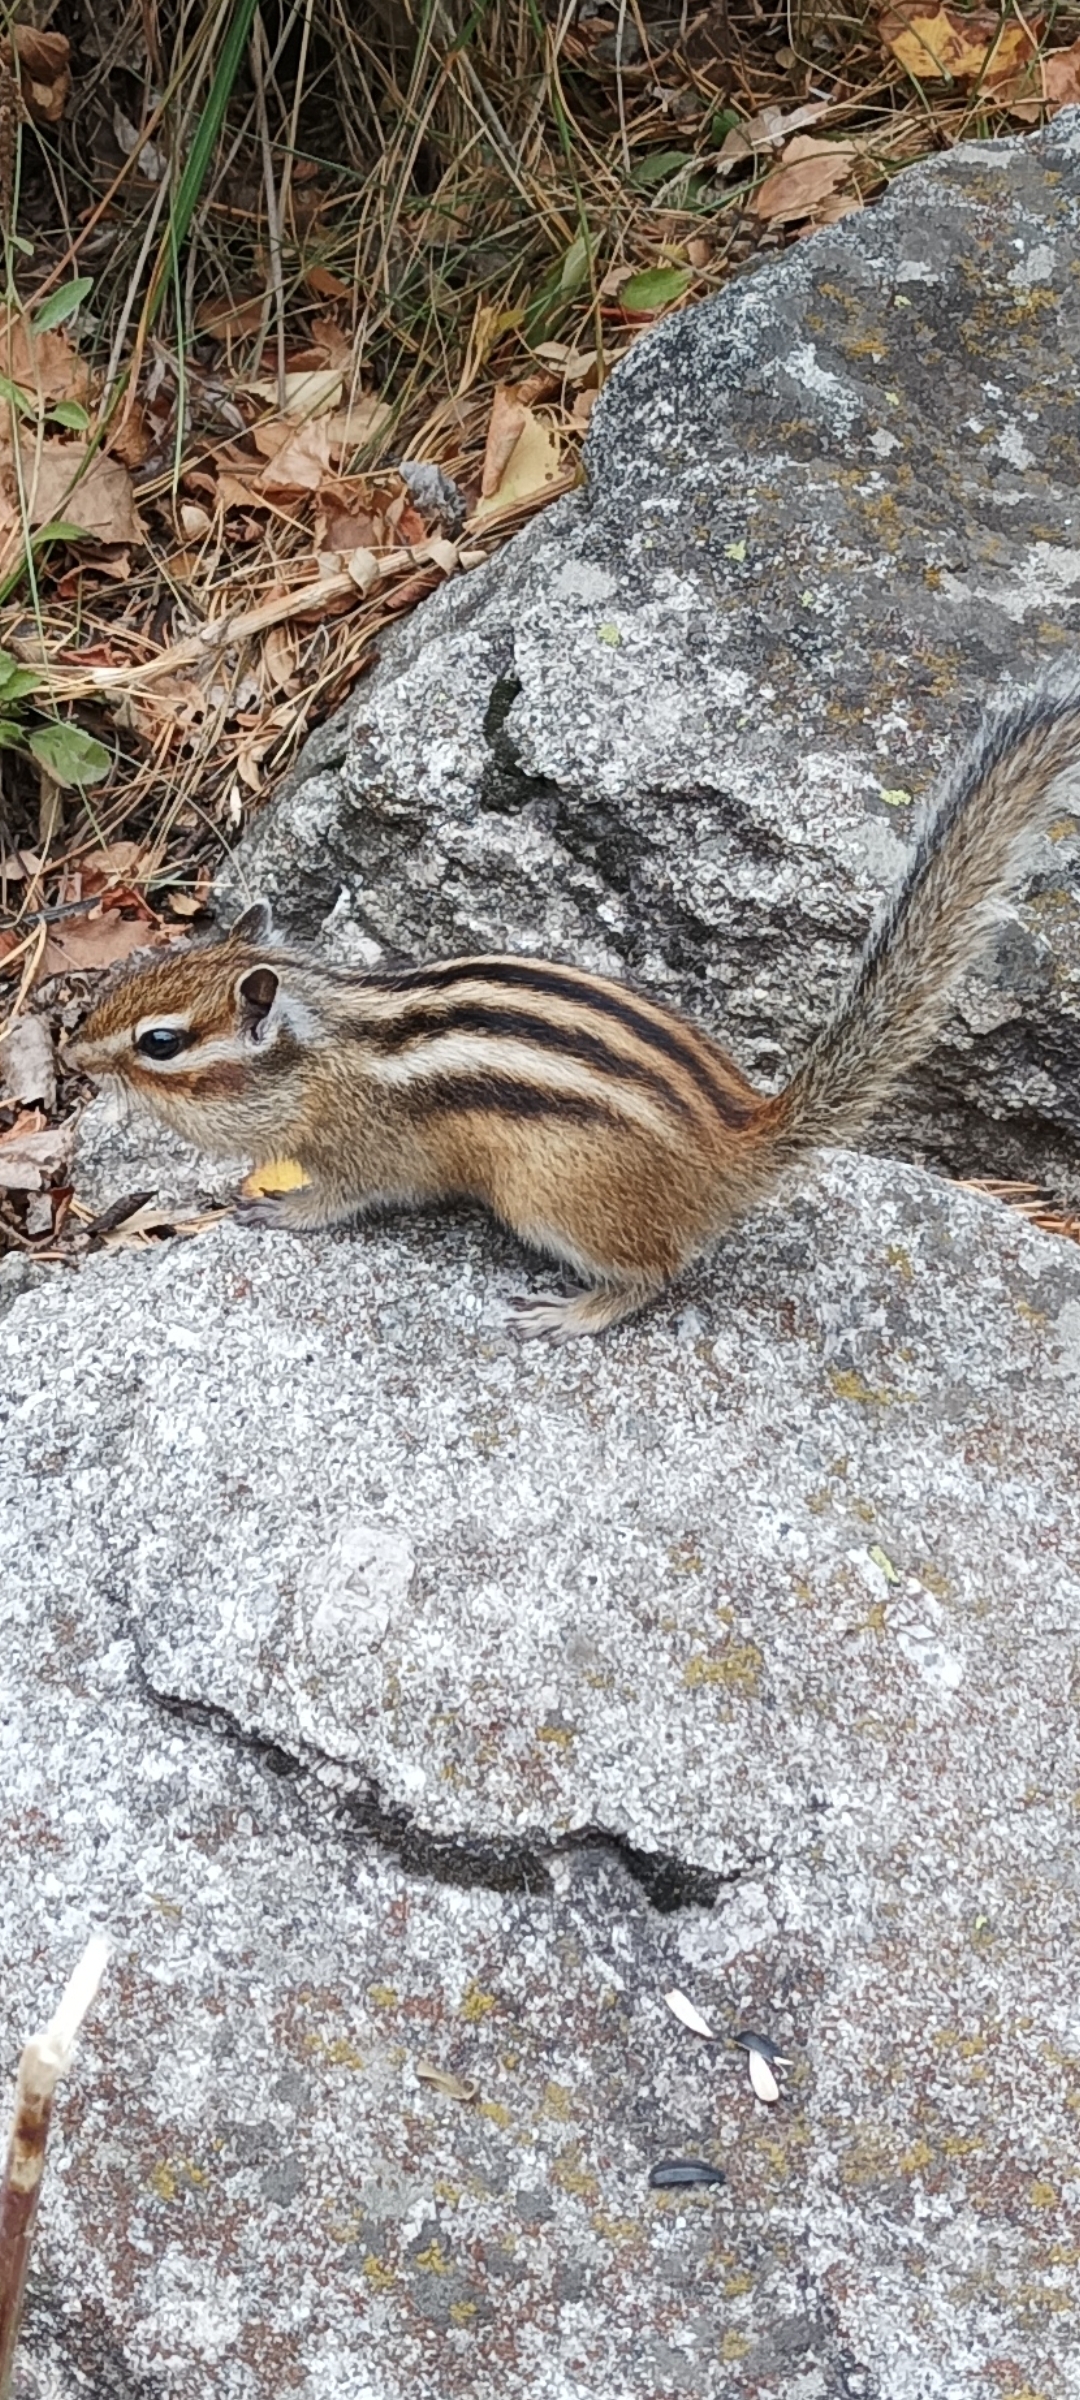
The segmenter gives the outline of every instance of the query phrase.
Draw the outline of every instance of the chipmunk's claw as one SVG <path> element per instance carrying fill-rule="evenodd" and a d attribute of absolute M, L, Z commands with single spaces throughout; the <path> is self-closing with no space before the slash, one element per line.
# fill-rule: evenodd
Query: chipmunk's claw
<path fill-rule="evenodd" d="M 287 1203 L 289 1195 L 280 1193 L 269 1193 L 258 1195 L 240 1194 L 234 1201 L 233 1214 L 236 1221 L 247 1228 L 273 1228 L 280 1229 L 288 1223 Z"/>

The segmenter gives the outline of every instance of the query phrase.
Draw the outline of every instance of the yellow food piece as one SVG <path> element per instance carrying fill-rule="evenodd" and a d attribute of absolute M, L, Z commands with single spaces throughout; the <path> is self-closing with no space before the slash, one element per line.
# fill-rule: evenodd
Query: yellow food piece
<path fill-rule="evenodd" d="M 257 1197 L 271 1193 L 288 1191 L 304 1187 L 308 1179 L 299 1163 L 289 1158 L 267 1162 L 256 1167 L 244 1178 L 240 1188 L 245 1197 Z"/>

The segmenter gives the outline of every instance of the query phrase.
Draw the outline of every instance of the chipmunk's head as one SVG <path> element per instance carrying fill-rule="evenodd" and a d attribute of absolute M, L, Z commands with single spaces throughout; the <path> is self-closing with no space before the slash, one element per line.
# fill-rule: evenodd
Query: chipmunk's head
<path fill-rule="evenodd" d="M 188 945 L 133 965 L 105 989 L 65 1052 L 71 1065 L 97 1081 L 118 1086 L 200 1147 L 221 1152 L 258 1150 L 263 1122 L 275 1121 L 277 1138 L 289 1106 L 289 1080 L 297 1076 L 314 1028 L 310 1007 L 295 987 L 295 961 L 274 946 L 271 910 L 262 901 L 251 907 L 221 939 Z"/>

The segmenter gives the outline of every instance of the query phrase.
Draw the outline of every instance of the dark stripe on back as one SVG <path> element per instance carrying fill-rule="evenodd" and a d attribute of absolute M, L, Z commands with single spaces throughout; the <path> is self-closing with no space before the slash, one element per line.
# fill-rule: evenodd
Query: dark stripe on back
<path fill-rule="evenodd" d="M 448 961 L 428 969 L 413 969 L 386 979 L 387 986 L 396 991 L 446 990 L 455 983 L 472 979 L 565 999 L 613 1019 L 688 1073 L 725 1122 L 735 1125 L 747 1123 L 757 1103 L 743 1098 L 712 1071 L 690 1028 L 685 1033 L 676 1018 L 656 1020 L 635 1002 L 634 994 L 594 983 L 586 974 L 539 961 L 480 959 Z"/>
<path fill-rule="evenodd" d="M 375 1020 L 369 1025 L 348 1025 L 347 1032 L 382 1052 L 399 1052 L 413 1044 L 458 1032 L 529 1043 L 570 1059 L 602 1075 L 636 1084 L 686 1118 L 693 1112 L 659 1067 L 654 1069 L 624 1055 L 587 1029 L 555 1022 L 540 1014 L 454 1001 L 431 1012 L 419 1010 L 389 1024 Z"/>
<path fill-rule="evenodd" d="M 426 1088 L 420 1085 L 399 1095 L 403 1105 L 418 1116 L 475 1112 L 523 1122 L 545 1118 L 582 1125 L 626 1126 L 626 1117 L 604 1100 L 553 1091 L 493 1074 L 441 1076 Z"/>

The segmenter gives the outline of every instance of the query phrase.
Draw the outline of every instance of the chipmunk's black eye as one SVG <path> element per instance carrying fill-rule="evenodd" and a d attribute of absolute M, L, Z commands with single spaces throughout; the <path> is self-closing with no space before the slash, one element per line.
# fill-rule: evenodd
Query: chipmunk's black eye
<path fill-rule="evenodd" d="M 189 1031 L 178 1027 L 154 1027 L 146 1030 L 138 1036 L 135 1047 L 144 1057 L 157 1062 L 169 1060 L 176 1056 L 189 1044 L 193 1037 Z"/>

